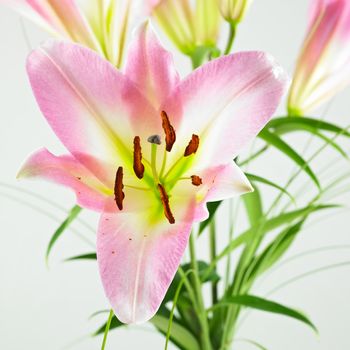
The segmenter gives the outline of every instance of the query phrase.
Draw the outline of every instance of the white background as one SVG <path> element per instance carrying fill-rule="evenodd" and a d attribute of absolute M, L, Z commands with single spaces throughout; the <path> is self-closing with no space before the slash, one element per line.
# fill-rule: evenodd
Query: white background
<path fill-rule="evenodd" d="M 91 226 L 91 232 L 78 221 L 54 249 L 49 269 L 45 266 L 44 253 L 51 234 L 65 217 L 65 213 L 74 203 L 73 195 L 67 190 L 54 185 L 40 182 L 30 182 L 18 183 L 15 179 L 16 172 L 29 153 L 44 146 L 57 153 L 64 151 L 40 114 L 29 87 L 24 68 L 26 56 L 29 50 L 17 15 L 5 8 L 0 9 L 0 205 L 0 350 L 24 350 L 99 349 L 102 338 L 90 338 L 89 334 L 105 320 L 105 315 L 88 320 L 89 315 L 98 310 L 109 308 L 100 284 L 95 262 L 62 263 L 63 258 L 93 250 L 97 215 L 85 212 L 81 218 Z M 252 312 L 239 330 L 238 338 L 254 339 L 270 350 L 350 350 L 350 305 L 349 301 L 350 283 L 350 266 L 330 270 L 301 279 L 271 296 L 276 300 L 303 310 L 310 316 L 321 333 L 317 337 L 311 330 L 296 321 L 260 312 Z M 270 51 L 291 74 L 306 25 L 308 0 L 259 0 L 254 3 L 244 23 L 240 26 L 234 50 L 257 49 Z M 341 215 L 333 216 L 326 214 L 314 217 L 314 225 L 307 229 L 294 245 L 289 256 L 315 248 L 343 245 L 343 247 L 306 256 L 285 265 L 268 276 L 253 292 L 262 296 L 282 282 L 307 271 L 334 263 L 350 261 L 348 212 L 344 211 Z M 130 327 L 112 332 L 108 340 L 108 349 L 164 349 L 164 339 L 149 326 L 140 327 Z M 267 174 L 282 184 L 292 168 L 289 162 L 283 162 L 275 153 L 271 153 L 269 159 L 259 163 L 254 172 Z M 349 88 L 336 97 L 327 109 L 327 117 L 345 126 L 350 120 L 349 100 L 350 94 Z M 24 23 L 31 45 L 36 46 L 46 35 L 29 23 Z M 186 58 L 178 57 L 177 62 L 182 73 L 188 70 Z M 251 346 L 238 341 L 233 348 L 239 350 L 255 349 Z M 318 159 L 316 166 L 320 166 L 330 159 L 326 156 Z M 222 246 L 226 237 L 224 230 L 218 230 Z M 293 139 L 296 144 L 305 141 L 305 136 L 301 135 Z M 200 243 L 203 255 L 207 251 L 205 238 Z M 22 190 L 43 196 L 50 204 Z M 221 221 L 227 220 L 223 211 Z M 269 196 L 276 192 L 265 192 Z M 348 202 L 349 196 L 342 201 Z"/>

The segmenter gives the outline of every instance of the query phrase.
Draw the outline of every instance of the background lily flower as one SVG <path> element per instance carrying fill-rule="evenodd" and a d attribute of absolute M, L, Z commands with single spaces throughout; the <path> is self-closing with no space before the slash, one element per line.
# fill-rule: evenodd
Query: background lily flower
<path fill-rule="evenodd" d="M 164 50 L 149 25 L 143 25 L 138 31 L 130 48 L 125 72 L 117 71 L 111 64 L 89 49 L 67 42 L 50 41 L 33 52 L 28 59 L 27 68 L 32 88 L 41 110 L 58 137 L 71 154 L 57 157 L 46 150 L 40 150 L 29 158 L 18 175 L 24 177 L 40 176 L 72 188 L 76 193 L 78 205 L 102 212 L 97 235 L 97 255 L 102 282 L 107 296 L 117 317 L 124 323 L 142 322 L 151 318 L 156 312 L 175 274 L 187 244 L 193 222 L 204 220 L 208 215 L 205 203 L 239 195 L 252 190 L 247 178 L 232 160 L 260 131 L 277 107 L 287 81 L 283 71 L 271 57 L 261 52 L 249 52 L 226 56 L 208 63 L 196 70 L 183 80 L 179 79 L 170 54 Z"/>
<path fill-rule="evenodd" d="M 309 112 L 333 96 L 348 84 L 350 80 L 350 2 L 347 0 L 314 0 L 312 3 L 309 27 L 297 64 L 288 100 L 288 107 L 290 115 L 301 115 Z"/>
<path fill-rule="evenodd" d="M 191 56 L 198 47 L 211 47 L 215 48 L 219 32 L 220 22 L 220 14 L 215 0 L 197 0 L 193 2 L 189 0 L 148 0 L 150 14 L 151 14 L 161 28 L 181 52 Z"/>
<path fill-rule="evenodd" d="M 8 0 L 0 0 L 0 3 L 4 3 L 12 7 L 54 35 L 80 43 L 98 52 L 119 68 L 122 64 L 124 51 L 127 37 L 130 32 L 131 25 L 140 12 L 140 5 L 138 1 L 124 0 L 126 1 L 114 0 Z"/>
<path fill-rule="evenodd" d="M 217 0 L 219 7 L 221 13 L 225 20 L 235 25 L 242 21 L 243 18 L 248 8 L 252 2 L 252 0 Z"/>

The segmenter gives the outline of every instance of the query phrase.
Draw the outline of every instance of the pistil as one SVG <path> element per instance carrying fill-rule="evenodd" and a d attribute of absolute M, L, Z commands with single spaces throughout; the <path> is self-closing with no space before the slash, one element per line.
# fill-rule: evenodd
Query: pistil
<path fill-rule="evenodd" d="M 160 182 L 159 180 L 159 176 L 158 175 L 156 163 L 157 159 L 157 151 L 158 145 L 153 143 L 151 146 L 151 163 L 152 173 L 156 184 Z"/>

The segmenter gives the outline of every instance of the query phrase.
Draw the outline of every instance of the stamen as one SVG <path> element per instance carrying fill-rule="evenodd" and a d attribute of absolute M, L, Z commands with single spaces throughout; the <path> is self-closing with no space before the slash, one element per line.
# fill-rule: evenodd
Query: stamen
<path fill-rule="evenodd" d="M 160 145 L 161 143 L 161 137 L 158 135 L 152 135 L 148 137 L 147 141 L 150 143 Z"/>
<path fill-rule="evenodd" d="M 142 154 L 141 150 L 140 137 L 138 136 L 137 135 L 134 139 L 134 153 L 133 168 L 136 175 L 139 179 L 142 179 L 144 174 L 144 166 L 142 163 Z"/>
<path fill-rule="evenodd" d="M 123 191 L 124 186 L 123 183 L 123 168 L 121 167 L 119 167 L 116 174 L 115 184 L 114 189 L 115 201 L 120 211 L 121 210 L 123 209 L 123 201 L 125 197 L 125 195 Z"/>
<path fill-rule="evenodd" d="M 175 131 L 173 127 L 170 123 L 167 113 L 164 111 L 161 112 L 162 122 L 162 126 L 166 136 L 165 140 L 166 142 L 166 151 L 170 152 L 176 140 L 176 135 Z"/>
<path fill-rule="evenodd" d="M 171 211 L 169 203 L 169 198 L 163 186 L 164 185 L 158 184 L 158 189 L 160 193 L 160 197 L 163 205 L 164 211 L 164 213 L 170 224 L 174 224 L 175 223 L 175 219 Z"/>
<path fill-rule="evenodd" d="M 202 179 L 200 177 L 196 175 L 192 175 L 191 177 L 192 183 L 194 186 L 200 186 L 202 183 Z"/>
<path fill-rule="evenodd" d="M 195 154 L 198 149 L 199 145 L 199 136 L 194 134 L 193 134 L 191 139 L 188 145 L 185 150 L 184 155 L 186 157 L 192 155 L 190 154 Z"/>

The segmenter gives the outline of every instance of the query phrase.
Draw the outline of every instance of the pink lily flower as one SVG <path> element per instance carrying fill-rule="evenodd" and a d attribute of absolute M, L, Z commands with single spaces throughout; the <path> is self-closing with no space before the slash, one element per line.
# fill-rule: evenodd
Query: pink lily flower
<path fill-rule="evenodd" d="M 27 69 L 33 91 L 43 114 L 58 137 L 71 154 L 57 157 L 44 149 L 32 155 L 20 171 L 19 177 L 42 177 L 74 189 L 79 206 L 102 212 L 97 235 L 97 255 L 100 273 L 105 292 L 117 317 L 124 323 L 145 322 L 155 314 L 175 274 L 185 250 L 193 223 L 208 218 L 206 203 L 239 195 L 253 189 L 244 174 L 232 160 L 259 132 L 274 112 L 284 91 L 287 78 L 280 66 L 267 54 L 260 52 L 247 52 L 226 56 L 208 63 L 181 80 L 174 67 L 172 57 L 161 45 L 149 25 L 145 24 L 138 30 L 130 47 L 127 64 L 123 73 L 92 51 L 72 43 L 51 41 L 34 51 L 28 59 Z"/>
<path fill-rule="evenodd" d="M 130 32 L 131 25 L 144 10 L 140 11 L 140 4 L 137 0 L 132 4 L 131 0 L 122 1 L 112 0 L 4 0 L 0 0 L 0 4 L 3 3 L 11 7 L 49 32 L 53 35 L 61 38 L 65 38 L 84 45 L 98 52 L 119 68 L 122 64 L 125 45 L 127 36 Z M 135 9 L 139 6 L 138 10 Z"/>
<path fill-rule="evenodd" d="M 310 21 L 307 35 L 298 60 L 288 100 L 288 108 L 291 115 L 302 115 L 311 111 L 332 97 L 350 82 L 350 2 L 347 0 L 316 0 L 312 2 Z"/>

